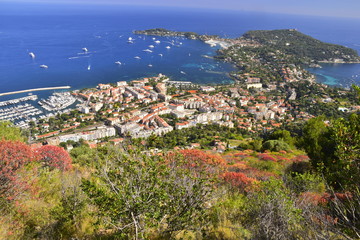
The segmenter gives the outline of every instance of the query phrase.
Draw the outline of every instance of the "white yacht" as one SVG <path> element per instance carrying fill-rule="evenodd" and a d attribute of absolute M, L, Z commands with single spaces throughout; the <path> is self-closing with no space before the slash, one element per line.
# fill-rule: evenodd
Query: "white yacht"
<path fill-rule="evenodd" d="M 187 74 L 183 71 L 180 71 L 181 74 Z"/>
<path fill-rule="evenodd" d="M 168 49 L 172 48 L 170 46 L 166 46 L 167 50 Z"/>
<path fill-rule="evenodd" d="M 160 44 L 160 42 L 161 41 L 158 40 L 154 41 L 155 43 Z"/>
<path fill-rule="evenodd" d="M 40 69 L 41 68 L 47 69 L 49 67 L 46 65 L 40 65 Z"/>
<path fill-rule="evenodd" d="M 88 65 L 88 66 L 87 70 L 91 70 L 91 65 Z"/>
<path fill-rule="evenodd" d="M 131 37 L 129 37 L 127 42 L 130 43 L 134 43 L 133 40 L 133 38 Z"/>
<path fill-rule="evenodd" d="M 29 52 L 29 56 L 33 59 L 35 58 L 35 54 L 33 52 Z"/>
<path fill-rule="evenodd" d="M 151 64 L 149 64 L 148 67 L 153 67 L 153 65 Z"/>
<path fill-rule="evenodd" d="M 83 52 L 87 53 L 88 51 L 88 50 L 85 46 L 83 49 L 82 47 Z"/>
<path fill-rule="evenodd" d="M 154 45 L 150 45 L 147 47 L 151 48 L 154 48 Z"/>
<path fill-rule="evenodd" d="M 160 53 L 161 54 L 157 54 L 162 57 L 164 55 Z"/>
<path fill-rule="evenodd" d="M 136 59 L 142 59 L 138 56 L 133 57 Z"/>
<path fill-rule="evenodd" d="M 142 50 L 145 52 L 149 52 L 149 53 L 153 52 L 153 51 L 149 49 Z"/>
<path fill-rule="evenodd" d="M 116 61 L 115 64 L 119 65 L 123 64 L 119 61 Z"/>

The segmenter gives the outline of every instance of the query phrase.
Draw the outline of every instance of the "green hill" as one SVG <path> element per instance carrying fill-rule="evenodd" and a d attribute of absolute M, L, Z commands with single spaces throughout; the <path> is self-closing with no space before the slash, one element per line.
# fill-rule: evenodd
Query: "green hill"
<path fill-rule="evenodd" d="M 297 57 L 309 60 L 331 62 L 359 62 L 360 59 L 358 54 L 355 50 L 342 46 L 334 44 L 325 43 L 319 40 L 315 39 L 296 30 L 292 29 L 285 29 L 283 30 L 263 30 L 249 31 L 244 34 L 242 38 L 256 41 L 263 45 L 269 46 L 275 49 Z"/>

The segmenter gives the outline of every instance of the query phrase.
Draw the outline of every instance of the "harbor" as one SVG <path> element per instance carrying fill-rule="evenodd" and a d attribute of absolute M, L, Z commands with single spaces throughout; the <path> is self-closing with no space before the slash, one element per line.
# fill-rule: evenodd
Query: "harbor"
<path fill-rule="evenodd" d="M 9 105 L 16 104 L 22 102 L 30 101 L 31 100 L 35 101 L 38 98 L 37 95 L 32 95 L 24 97 L 21 98 L 13 99 L 5 101 L 0 102 L 0 107 L 6 106 Z"/>
<path fill-rule="evenodd" d="M 28 103 L 24 103 L 22 104 L 21 104 L 9 107 L 1 108 L 0 111 L 0 120 L 10 121 L 15 122 L 20 122 L 22 121 L 27 122 L 32 118 L 43 113 L 41 110 Z"/>
<path fill-rule="evenodd" d="M 76 103 L 77 99 L 70 94 L 70 92 L 55 92 L 50 96 L 46 99 L 42 99 L 36 103 L 35 101 L 38 99 L 38 95 L 32 95 L 0 102 L 0 121 L 9 121 L 13 122 L 17 126 L 23 128 L 29 128 L 29 121 L 35 121 L 38 119 L 44 119 L 55 116 L 57 114 L 62 114 L 68 112 L 72 106 Z"/>
<path fill-rule="evenodd" d="M 38 104 L 42 106 L 45 110 L 50 111 L 59 111 L 64 109 L 70 106 L 76 102 L 76 98 L 71 95 L 70 92 L 57 92 L 55 93 L 47 99 L 43 99 L 38 102 Z"/>

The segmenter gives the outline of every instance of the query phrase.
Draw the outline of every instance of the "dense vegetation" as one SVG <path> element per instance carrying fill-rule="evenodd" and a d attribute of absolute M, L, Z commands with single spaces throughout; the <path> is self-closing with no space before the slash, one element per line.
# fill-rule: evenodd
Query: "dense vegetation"
<path fill-rule="evenodd" d="M 285 130 L 279 130 L 254 138 L 233 130 L 213 125 L 207 131 L 205 126 L 180 131 L 182 139 L 170 135 L 163 137 L 164 144 L 173 141 L 176 146 L 185 146 L 182 137 L 187 141 L 202 142 L 211 149 L 211 139 L 240 143 L 238 148 L 220 154 L 211 150 L 187 149 L 151 154 L 148 148 L 154 139 L 141 140 L 119 146 L 106 145 L 92 150 L 84 141 L 71 150 L 69 155 L 63 148 L 55 146 L 30 146 L 24 143 L 20 131 L 8 124 L 1 125 L 0 160 L 0 178 L 2 182 L 0 191 L 1 217 L 0 235 L 5 239 L 236 239 L 355 239 L 360 237 L 359 147 L 360 117 L 352 114 L 349 118 L 340 118 L 325 125 L 323 117 L 314 118 L 299 129 L 290 127 Z M 210 137 L 200 140 L 208 132 Z M 300 149 L 305 149 L 308 157 Z M 144 145 L 139 150 L 138 145 Z"/>
<path fill-rule="evenodd" d="M 359 57 L 356 50 L 351 49 L 343 46 L 332 44 L 322 42 L 307 35 L 303 34 L 296 30 L 292 29 L 287 29 L 283 30 L 271 30 L 267 31 L 265 30 L 249 31 L 243 35 L 244 38 L 254 40 L 264 45 L 269 46 L 275 50 L 281 51 L 289 55 L 306 60 L 308 62 L 312 60 L 317 61 L 332 61 L 336 59 L 342 59 L 346 62 L 359 61 Z"/>
<path fill-rule="evenodd" d="M 173 149 L 175 146 L 182 147 L 188 146 L 192 143 L 198 143 L 205 148 L 209 148 L 214 146 L 218 142 L 227 142 L 232 139 L 239 140 L 243 139 L 243 134 L 247 132 L 238 128 L 230 128 L 222 126 L 216 125 L 202 125 L 200 124 L 195 127 L 187 128 L 179 130 L 175 130 L 168 133 L 161 137 L 157 136 L 150 136 L 147 140 L 147 146 L 150 147 Z"/>

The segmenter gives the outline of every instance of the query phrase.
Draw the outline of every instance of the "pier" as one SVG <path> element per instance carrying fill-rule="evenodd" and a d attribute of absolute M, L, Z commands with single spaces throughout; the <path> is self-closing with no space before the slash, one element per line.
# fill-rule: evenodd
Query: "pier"
<path fill-rule="evenodd" d="M 41 91 L 50 90 L 66 89 L 70 89 L 72 87 L 68 86 L 60 86 L 58 87 L 51 87 L 37 88 L 24 90 L 16 91 L 1 93 L 0 92 L 0 96 L 10 95 L 15 94 L 29 92 Z"/>

